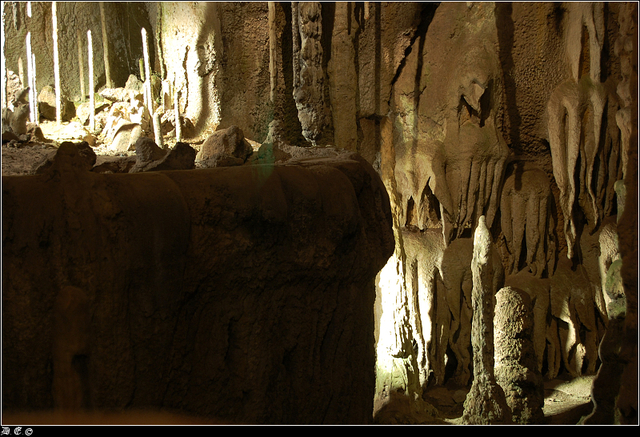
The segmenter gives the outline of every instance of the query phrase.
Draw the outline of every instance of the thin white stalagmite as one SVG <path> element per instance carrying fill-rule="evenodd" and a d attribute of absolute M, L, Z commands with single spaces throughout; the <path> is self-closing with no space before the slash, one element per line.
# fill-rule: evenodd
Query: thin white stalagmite
<path fill-rule="evenodd" d="M 20 81 L 20 85 L 24 88 L 26 83 L 25 81 L 24 72 L 24 63 L 22 57 L 20 56 L 18 60 L 18 73 Z"/>
<path fill-rule="evenodd" d="M 161 148 L 165 148 L 161 128 L 160 112 L 160 108 L 154 112 L 152 119 L 153 123 L 154 135 L 157 146 Z"/>
<path fill-rule="evenodd" d="M 144 61 L 145 81 L 145 90 L 146 96 L 148 101 L 147 106 L 150 114 L 153 114 L 154 110 L 153 99 L 152 100 L 151 88 L 149 56 L 148 45 L 148 38 L 147 33 L 144 27 L 141 29 L 143 48 Z"/>
<path fill-rule="evenodd" d="M 89 85 L 90 107 L 90 130 L 92 133 L 95 129 L 95 108 L 94 85 L 93 58 L 93 50 L 92 41 L 91 30 L 87 30 L 88 52 Z"/>
<path fill-rule="evenodd" d="M 110 74 L 109 50 L 108 43 L 108 38 L 106 24 L 106 19 L 104 7 L 104 1 L 99 3 L 100 10 L 103 50 L 104 63 L 106 79 L 106 86 L 109 88 L 113 88 L 113 85 Z"/>
<path fill-rule="evenodd" d="M 145 28 L 141 28 L 143 49 L 145 72 L 145 92 L 147 96 L 148 105 L 147 106 L 150 115 L 151 115 L 154 132 L 155 141 L 158 146 L 162 147 L 163 143 L 160 124 L 160 118 L 155 113 L 155 106 L 151 89 L 151 73 L 149 57 L 149 49 L 148 36 Z"/>
<path fill-rule="evenodd" d="M 85 101 L 86 93 L 84 76 L 85 78 L 84 69 L 84 62 L 83 57 L 82 42 L 79 29 L 76 29 L 77 42 L 78 50 L 78 54 L 79 72 L 80 78 L 81 96 L 80 101 L 83 102 Z"/>
<path fill-rule="evenodd" d="M 59 60 L 58 39 L 57 12 L 57 2 L 52 2 L 52 16 L 53 38 L 53 50 L 54 70 L 56 109 L 56 120 L 59 125 L 61 122 L 61 95 L 60 72 Z"/>
<path fill-rule="evenodd" d="M 179 93 L 178 89 L 176 85 L 177 74 L 174 72 L 174 99 L 173 97 L 174 103 L 174 114 L 175 118 L 174 123 L 175 125 L 176 143 L 181 141 L 181 125 L 180 121 L 179 100 Z"/>
<path fill-rule="evenodd" d="M 26 39 L 26 47 L 27 69 L 27 83 L 30 88 L 29 93 L 29 100 L 30 118 L 32 122 L 35 122 L 35 112 L 34 108 L 37 101 L 34 99 L 33 81 L 32 60 L 31 52 L 32 54 L 31 45 L 31 33 L 28 31 Z"/>
<path fill-rule="evenodd" d="M 34 91 L 33 93 L 35 101 L 34 108 L 34 123 L 37 124 L 39 123 L 39 113 L 37 101 L 36 82 L 36 68 L 35 55 L 36 54 L 32 53 L 32 72 L 33 70 L 32 79 L 32 84 L 30 85 Z"/>

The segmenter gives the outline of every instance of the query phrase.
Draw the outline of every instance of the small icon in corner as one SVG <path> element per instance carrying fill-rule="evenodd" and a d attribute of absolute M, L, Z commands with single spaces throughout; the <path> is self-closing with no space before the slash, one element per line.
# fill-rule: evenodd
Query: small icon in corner
<path fill-rule="evenodd" d="M 26 428 L 25 431 L 25 435 L 27 436 L 31 436 L 33 432 L 34 431 L 30 428 Z"/>
<path fill-rule="evenodd" d="M 16 427 L 14 430 L 14 434 L 16 435 L 20 435 L 22 430 L 22 427 Z"/>
<path fill-rule="evenodd" d="M 3 426 L 2 429 L 1 435 L 9 435 L 10 433 L 10 428 L 8 427 Z"/>

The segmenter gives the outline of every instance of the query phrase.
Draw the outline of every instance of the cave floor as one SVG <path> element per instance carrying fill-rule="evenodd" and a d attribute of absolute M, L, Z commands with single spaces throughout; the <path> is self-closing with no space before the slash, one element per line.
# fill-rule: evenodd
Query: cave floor
<path fill-rule="evenodd" d="M 80 142 L 87 136 L 88 130 L 77 121 L 65 122 L 58 125 L 55 121 L 44 121 L 38 124 L 44 136 L 44 141 L 15 141 L 2 144 L 2 176 L 16 176 L 33 174 L 38 165 L 54 154 L 60 144 L 65 141 Z M 96 166 L 104 160 L 114 156 L 135 156 L 135 150 L 120 152 L 111 149 L 109 144 L 102 143 L 102 139 L 99 135 L 92 146 L 97 157 Z M 206 139 L 213 133 L 215 129 L 208 129 L 199 135 L 181 140 L 198 152 Z M 176 138 L 168 135 L 163 137 L 165 148 L 173 148 L 176 143 Z M 261 144 L 250 139 L 246 138 L 254 151 L 258 150 Z"/>
<path fill-rule="evenodd" d="M 545 418 L 545 424 L 554 425 L 576 425 L 582 417 L 587 415 L 592 411 L 591 396 L 591 388 L 594 376 L 583 376 L 575 378 L 561 376 L 556 379 L 545 381 L 545 400 L 543 410 Z M 426 401 L 434 405 L 447 423 L 457 425 L 462 424 L 461 419 L 463 408 L 463 403 L 468 390 L 457 388 L 435 387 L 427 390 L 424 397 Z"/>

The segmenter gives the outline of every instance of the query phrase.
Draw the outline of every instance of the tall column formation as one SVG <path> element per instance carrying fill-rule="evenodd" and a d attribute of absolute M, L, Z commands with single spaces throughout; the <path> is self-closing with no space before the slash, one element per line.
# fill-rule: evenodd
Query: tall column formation
<path fill-rule="evenodd" d="M 511 410 L 513 422 L 520 424 L 543 424 L 544 386 L 542 375 L 537 369 L 536 356 L 533 340 L 533 303 L 527 292 L 514 287 L 506 286 L 497 292 L 494 324 L 495 344 L 495 374 L 497 382 L 504 391 L 507 403 Z"/>
<path fill-rule="evenodd" d="M 30 88 L 29 93 L 29 102 L 30 116 L 31 122 L 36 122 L 35 116 L 36 94 L 33 85 L 34 80 L 33 79 L 33 60 L 31 42 L 31 33 L 29 31 L 26 38 L 26 47 L 27 69 L 27 81 Z"/>
<path fill-rule="evenodd" d="M 32 74 L 32 81 L 30 85 L 33 93 L 34 103 L 33 107 L 34 115 L 33 120 L 34 118 L 34 123 L 39 124 L 39 112 L 37 98 L 36 77 L 36 62 L 35 55 L 33 52 L 31 56 Z"/>
<path fill-rule="evenodd" d="M 355 32 L 351 31 L 349 17 L 352 13 L 353 4 L 346 2 L 336 2 L 335 7 L 335 16 L 331 41 L 331 58 L 328 65 L 328 72 L 331 94 L 331 101 L 334 131 L 334 145 L 352 151 L 357 151 L 358 129 L 356 118 L 357 112 L 357 96 L 358 79 L 354 61 L 355 57 L 355 49 L 353 39 Z"/>
<path fill-rule="evenodd" d="M 323 144 L 330 140 L 326 132 L 331 130 L 330 110 L 325 99 L 325 73 L 323 67 L 322 26 L 322 4 L 318 2 L 301 2 L 297 4 L 298 14 L 298 31 L 301 43 L 299 53 L 294 53 L 294 58 L 298 57 L 299 67 L 299 84 L 294 90 L 294 96 L 302 129 L 303 136 L 314 145 Z"/>
<path fill-rule="evenodd" d="M 92 133 L 95 129 L 95 107 L 94 82 L 93 59 L 93 48 L 91 30 L 87 30 L 88 50 L 88 57 L 89 79 L 90 113 L 90 129 Z"/>
<path fill-rule="evenodd" d="M 60 71 L 59 60 L 58 37 L 57 12 L 57 2 L 52 2 L 52 17 L 53 39 L 53 52 L 54 70 L 56 115 L 56 121 L 59 125 L 61 121 L 61 94 Z"/>
<path fill-rule="evenodd" d="M 480 216 L 474 235 L 473 257 L 471 266 L 473 281 L 472 301 L 473 305 L 472 332 L 473 364 L 474 378 L 472 385 L 464 403 L 464 411 L 462 419 L 465 424 L 498 424 L 511 423 L 511 412 L 507 404 L 503 389 L 497 384 L 494 373 L 494 331 L 493 327 L 494 307 L 494 296 L 496 288 L 495 274 L 493 262 L 491 237 L 484 216 Z"/>
<path fill-rule="evenodd" d="M 151 92 L 150 68 L 148 46 L 148 36 L 145 28 L 143 27 L 141 30 L 143 48 L 144 64 L 145 98 L 145 102 L 150 114 L 153 114 L 154 109 L 153 106 L 153 100 Z"/>

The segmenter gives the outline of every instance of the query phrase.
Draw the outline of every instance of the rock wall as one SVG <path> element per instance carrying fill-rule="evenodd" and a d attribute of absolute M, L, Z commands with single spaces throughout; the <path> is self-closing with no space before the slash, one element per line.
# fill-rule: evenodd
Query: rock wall
<path fill-rule="evenodd" d="M 59 150 L 51 168 L 41 176 L 3 177 L 3 408 L 8 411 L 63 409 L 115 410 L 155 408 L 234 423 L 370 423 L 372 416 L 375 377 L 374 320 L 374 277 L 394 250 L 387 193 L 371 166 L 355 154 L 333 159 L 304 159 L 281 165 L 260 165 L 200 170 L 127 174 L 97 174 L 89 171 L 74 144 L 66 142 Z"/>

